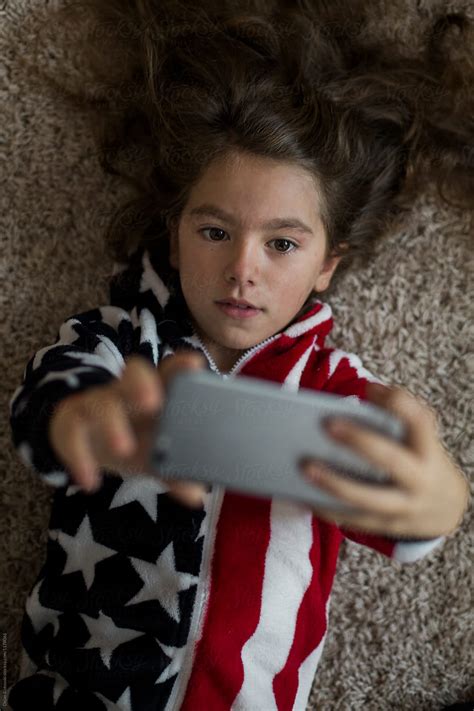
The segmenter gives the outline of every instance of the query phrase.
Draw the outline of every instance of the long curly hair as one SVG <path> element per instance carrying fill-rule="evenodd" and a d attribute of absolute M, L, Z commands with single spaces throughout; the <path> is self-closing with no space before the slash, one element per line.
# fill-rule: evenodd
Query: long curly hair
<path fill-rule="evenodd" d="M 378 241 L 407 214 L 415 195 L 433 180 L 442 200 L 472 211 L 474 150 L 473 57 L 467 54 L 459 62 L 447 54 L 447 39 L 455 31 L 457 45 L 474 46 L 473 25 L 462 12 L 436 17 L 417 57 L 407 56 L 400 43 L 368 34 L 367 23 L 373 3 L 360 0 L 257 0 L 236 3 L 224 0 L 197 2 L 170 0 L 80 0 L 60 9 L 60 16 L 72 19 L 86 10 L 93 19 L 93 33 L 87 37 L 87 60 L 98 82 L 92 94 L 89 86 L 76 90 L 73 100 L 97 110 L 91 123 L 100 163 L 106 173 L 122 176 L 138 193 L 111 216 L 103 237 L 115 260 L 125 264 L 135 250 L 160 244 L 169 237 L 170 220 L 179 218 L 191 190 L 212 160 L 234 149 L 306 169 L 316 179 L 322 193 L 322 218 L 327 236 L 327 255 L 342 256 L 330 289 L 353 264 L 371 261 Z M 112 46 L 115 53 L 112 67 L 104 68 Z"/>

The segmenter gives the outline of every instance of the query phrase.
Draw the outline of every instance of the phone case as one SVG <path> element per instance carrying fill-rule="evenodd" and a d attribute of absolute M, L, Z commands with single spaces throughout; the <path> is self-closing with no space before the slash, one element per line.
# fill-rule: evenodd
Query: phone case
<path fill-rule="evenodd" d="M 212 372 L 202 370 L 186 370 L 174 376 L 169 385 L 163 409 L 157 417 L 155 434 L 151 451 L 150 471 L 165 478 L 214 483 L 244 494 L 289 499 L 338 511 L 356 511 L 353 507 L 305 480 L 298 465 L 302 457 L 316 458 L 346 476 L 378 486 L 391 486 L 388 472 L 380 471 L 348 447 L 331 439 L 322 426 L 325 418 L 343 416 L 403 443 L 406 437 L 406 425 L 385 410 L 370 403 L 350 400 L 346 397 L 303 388 L 296 392 L 290 392 L 278 384 L 247 376 L 225 379 Z"/>

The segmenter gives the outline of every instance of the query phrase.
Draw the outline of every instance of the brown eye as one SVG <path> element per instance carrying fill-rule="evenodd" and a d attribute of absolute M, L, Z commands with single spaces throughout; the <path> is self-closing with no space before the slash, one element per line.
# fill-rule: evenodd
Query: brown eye
<path fill-rule="evenodd" d="M 294 249 L 282 251 L 277 248 L 276 252 L 282 255 L 290 254 L 296 251 L 300 247 L 292 241 L 285 238 L 275 238 L 272 242 L 286 243 L 286 245 L 291 245 Z M 201 233 L 209 232 L 213 231 L 226 235 L 226 232 L 220 228 L 210 227 L 206 228 L 203 228 L 198 231 Z M 215 240 L 210 237 L 211 241 L 222 241 L 220 240 Z"/>
<path fill-rule="evenodd" d="M 225 231 L 219 228 L 211 227 L 207 228 L 204 228 L 199 231 L 202 233 L 213 230 L 221 233 L 226 234 Z M 221 241 L 219 240 L 211 240 L 214 241 Z"/>
<path fill-rule="evenodd" d="M 278 251 L 282 254 L 288 254 L 294 251 L 299 248 L 295 243 L 287 239 L 283 238 L 273 240 L 276 242 L 283 242 L 287 244 L 291 245 L 296 249 L 293 249 L 289 251 L 280 252 L 280 250 L 276 250 Z"/>

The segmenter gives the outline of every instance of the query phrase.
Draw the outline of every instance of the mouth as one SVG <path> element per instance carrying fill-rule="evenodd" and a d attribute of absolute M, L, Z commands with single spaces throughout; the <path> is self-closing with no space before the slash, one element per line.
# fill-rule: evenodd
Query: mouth
<path fill-rule="evenodd" d="M 256 307 L 248 306 L 246 305 L 234 304 L 227 302 L 216 302 L 220 305 L 228 306 L 233 308 L 237 308 L 243 310 L 256 310 L 258 311 L 261 310 Z"/>
<path fill-rule="evenodd" d="M 222 305 L 230 306 L 236 308 L 243 309 L 241 310 L 249 309 L 258 311 L 263 310 L 254 305 L 246 302 L 239 302 L 235 300 L 222 300 L 220 301 L 216 301 L 217 304 Z"/>
<path fill-rule="evenodd" d="M 262 311 L 262 309 L 241 305 L 232 304 L 227 302 L 221 302 L 215 301 L 216 305 L 227 315 L 234 318 L 245 318 L 257 315 Z"/>

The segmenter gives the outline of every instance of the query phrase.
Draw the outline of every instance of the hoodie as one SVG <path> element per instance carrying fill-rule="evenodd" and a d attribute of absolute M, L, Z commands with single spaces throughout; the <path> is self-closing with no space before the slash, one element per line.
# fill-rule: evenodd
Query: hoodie
<path fill-rule="evenodd" d="M 168 494 L 166 484 L 144 473 L 128 478 L 104 470 L 102 487 L 94 494 L 85 494 L 72 480 L 48 443 L 47 428 L 54 406 L 66 396 L 119 378 L 129 355 L 140 354 L 155 366 L 179 348 L 203 352 L 209 369 L 224 377 L 250 376 L 275 382 L 295 392 L 304 387 L 364 401 L 367 382 L 382 382 L 369 372 L 356 354 L 324 345 L 333 324 L 331 306 L 316 298 L 280 332 L 245 351 L 229 373 L 222 374 L 194 330 L 176 273 L 171 274 L 163 249 L 137 249 L 124 270 L 117 264 L 110 282 L 110 304 L 69 317 L 60 327 L 55 344 L 39 349 L 26 364 L 22 382 L 9 401 L 12 440 L 20 459 L 54 490 L 44 562 L 26 601 L 21 630 L 22 655 L 19 679 L 8 690 L 8 704 L 13 711 L 27 711 L 32 705 L 43 710 L 194 711 L 201 708 L 216 711 L 304 711 L 326 639 L 330 596 L 341 542 L 346 539 L 406 564 L 422 558 L 444 541 L 444 537 L 423 541 L 399 540 L 354 530 L 319 519 L 310 508 L 294 502 L 238 494 L 213 484 L 199 509 L 189 509 Z"/>

